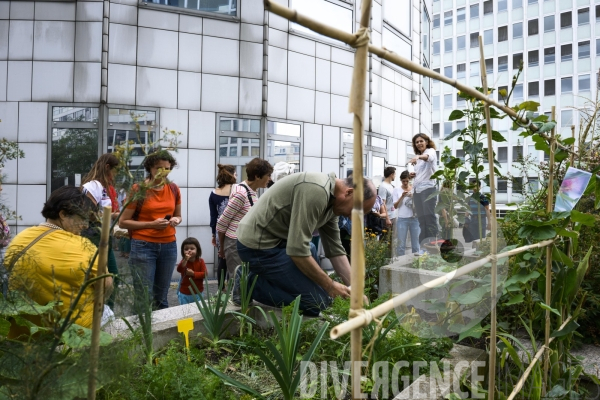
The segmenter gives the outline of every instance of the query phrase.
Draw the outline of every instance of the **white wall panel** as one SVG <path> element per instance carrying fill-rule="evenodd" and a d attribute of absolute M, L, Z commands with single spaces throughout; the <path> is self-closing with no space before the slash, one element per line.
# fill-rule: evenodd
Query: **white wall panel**
<path fill-rule="evenodd" d="M 161 132 L 166 129 L 182 133 L 178 138 L 179 142 L 179 148 L 186 148 L 188 143 L 188 111 L 184 110 L 161 108 L 160 113 L 160 130 Z"/>
<path fill-rule="evenodd" d="M 18 158 L 18 182 L 20 185 L 25 184 L 37 184 L 42 185 L 46 184 L 47 146 L 45 143 L 19 143 L 19 149 L 25 153 L 25 158 Z"/>
<path fill-rule="evenodd" d="M 336 127 L 327 126 L 323 126 L 323 142 L 322 151 L 323 157 L 334 158 L 340 158 L 340 129 Z"/>
<path fill-rule="evenodd" d="M 381 92 L 382 96 L 382 106 L 386 107 L 390 109 L 394 109 L 395 103 L 395 84 L 387 79 L 383 79 L 382 82 Z"/>
<path fill-rule="evenodd" d="M 75 22 L 53 21 L 35 21 L 34 26 L 34 46 L 33 59 L 43 61 L 73 61 L 74 57 L 75 29 Z"/>
<path fill-rule="evenodd" d="M 304 158 L 303 171 L 308 172 L 322 172 L 322 162 L 320 157 L 313 157 L 305 156 Z"/>
<path fill-rule="evenodd" d="M 287 104 L 287 86 L 273 82 L 268 82 L 268 93 L 267 112 L 268 116 L 282 118 L 286 118 Z"/>
<path fill-rule="evenodd" d="M 264 20 L 264 5 L 262 0 L 244 0 L 241 5 L 241 21 L 254 24 L 263 24 Z"/>
<path fill-rule="evenodd" d="M 6 20 L 0 20 L 0 60 L 8 60 L 9 40 L 9 27 L 10 21 Z"/>
<path fill-rule="evenodd" d="M 47 122 L 48 104 L 43 102 L 21 102 L 19 105 L 19 127 L 18 142 L 34 142 L 43 143 L 47 142 L 48 138 Z"/>
<path fill-rule="evenodd" d="M 390 137 L 394 135 L 394 111 L 388 108 L 382 107 L 381 110 L 381 124 L 380 122 L 381 129 L 381 133 Z"/>
<path fill-rule="evenodd" d="M 188 208 L 188 219 L 185 223 L 192 226 L 200 226 L 204 225 L 206 226 L 210 224 L 210 210 L 208 206 L 208 199 L 213 189 L 211 187 L 205 188 L 195 188 L 197 187 L 188 189 L 188 197 L 187 201 L 190 206 Z M 206 249 L 204 249 L 203 254 L 210 252 Z M 211 245 L 210 250 L 214 249 Z M 190 173 L 194 173 L 194 171 L 190 171 Z"/>
<path fill-rule="evenodd" d="M 98 62 L 76 62 L 74 72 L 74 102 L 100 102 L 101 80 L 101 64 Z"/>
<path fill-rule="evenodd" d="M 354 64 L 354 51 L 349 51 L 343 50 L 336 47 L 331 47 L 331 60 L 334 62 L 343 64 L 352 67 Z"/>
<path fill-rule="evenodd" d="M 189 111 L 189 135 L 188 146 L 189 148 L 204 149 L 215 149 L 216 147 L 215 143 L 216 127 L 216 117 L 215 113 L 209 112 L 205 112 Z"/>
<path fill-rule="evenodd" d="M 111 23 L 125 24 L 130 25 L 137 25 L 137 7 L 135 6 L 124 5 L 111 2 L 110 5 L 110 19 Z"/>
<path fill-rule="evenodd" d="M 296 120 L 307 122 L 314 122 L 315 104 L 315 91 L 313 90 L 300 88 L 293 86 L 288 86 L 287 119 Z"/>
<path fill-rule="evenodd" d="M 242 77 L 256 79 L 262 79 L 263 67 L 263 45 L 261 44 L 242 41 L 240 44 L 240 76 Z"/>
<path fill-rule="evenodd" d="M 6 138 L 7 140 L 18 141 L 18 121 L 19 115 L 17 102 L 0 102 L 0 119 L 3 121 L 0 124 L 0 137 Z"/>
<path fill-rule="evenodd" d="M 269 81 L 271 81 L 285 84 L 287 81 L 287 72 L 288 74 L 287 63 L 288 59 L 287 56 L 288 52 L 285 50 L 277 47 L 269 46 L 268 67 L 268 77 Z"/>
<path fill-rule="evenodd" d="M 168 30 L 177 31 L 179 24 L 179 14 L 173 13 L 164 12 L 152 10 L 148 10 L 140 8 L 138 16 L 138 25 L 144 27 Z"/>
<path fill-rule="evenodd" d="M 53 20 L 62 21 L 71 21 L 75 20 L 75 16 L 76 4 L 71 2 L 36 2 L 35 7 L 35 20 L 44 20 L 49 21 Z"/>
<path fill-rule="evenodd" d="M 76 25 L 75 48 L 75 61 L 81 61 L 100 62 L 102 57 L 102 22 L 77 22 Z"/>
<path fill-rule="evenodd" d="M 157 29 L 139 28 L 138 30 L 137 65 L 156 68 L 177 69 L 178 51 L 178 33 L 164 30 Z"/>
<path fill-rule="evenodd" d="M 32 91 L 32 101 L 73 101 L 73 88 L 74 66 L 74 62 L 53 62 L 33 61 L 33 68 Z"/>
<path fill-rule="evenodd" d="M 10 21 L 10 26 L 8 38 L 8 54 L 10 60 L 31 60 L 33 55 L 33 38 L 34 26 L 33 21 Z"/>
<path fill-rule="evenodd" d="M 347 66 L 336 63 L 331 63 L 331 93 L 343 96 L 349 96 L 350 92 L 350 86 L 352 79 L 352 68 Z"/>
<path fill-rule="evenodd" d="M 176 152 L 171 152 L 172 156 L 177 160 L 177 166 L 173 169 L 169 175 L 169 179 L 176 183 L 179 187 L 186 188 L 188 187 L 188 149 L 181 148 Z M 186 199 L 182 192 L 182 200 Z M 182 209 L 184 208 L 182 205 Z"/>
<path fill-rule="evenodd" d="M 17 213 L 22 219 L 17 223 L 20 225 L 37 225 L 44 220 L 43 219 L 40 213 L 46 200 L 46 185 L 18 185 L 17 190 Z"/>
<path fill-rule="evenodd" d="M 314 57 L 316 52 L 315 41 L 298 36 L 294 35 L 289 35 L 289 50 L 297 52 Z"/>
<path fill-rule="evenodd" d="M 177 71 L 154 68 L 138 67 L 137 70 L 136 101 L 137 105 L 173 108 L 177 108 Z"/>
<path fill-rule="evenodd" d="M 115 64 L 108 64 L 108 103 L 125 104 L 135 104 L 136 78 L 136 67 L 127 65 Z"/>
<path fill-rule="evenodd" d="M 10 3 L 8 2 L 0 2 L 0 19 L 2 19 L 4 20 L 9 18 L 9 13 Z"/>
<path fill-rule="evenodd" d="M 288 47 L 288 33 L 277 29 L 273 29 L 271 26 L 269 29 L 269 45 L 271 46 L 275 46 L 281 48 L 287 49 Z"/>
<path fill-rule="evenodd" d="M 304 156 L 317 157 L 321 157 L 322 151 L 322 125 L 304 124 Z"/>
<path fill-rule="evenodd" d="M 226 76 L 202 74 L 202 84 L 201 107 L 202 111 L 227 112 L 234 113 L 238 113 L 238 106 L 239 78 Z"/>
<path fill-rule="evenodd" d="M 0 102 L 5 101 L 6 101 L 7 89 L 7 80 L 8 66 L 8 62 L 6 61 L 0 61 Z"/>
<path fill-rule="evenodd" d="M 4 183 L 11 179 L 11 177 L 7 175 L 4 180 L 3 185 L 2 192 L 1 196 L 3 204 L 11 210 L 17 210 L 17 185 L 8 185 Z M 17 221 L 13 220 L 8 220 L 10 225 L 15 225 Z"/>
<path fill-rule="evenodd" d="M 262 115 L 262 80 L 256 79 L 252 79 L 240 78 L 239 103 L 239 114 L 258 115 Z"/>
<path fill-rule="evenodd" d="M 202 72 L 208 74 L 214 74 L 234 76 L 239 76 L 239 42 L 235 40 L 211 37 L 205 36 L 203 40 L 202 55 Z"/>
<path fill-rule="evenodd" d="M 240 30 L 240 24 L 236 22 L 232 22 L 215 19 L 205 18 L 203 22 L 203 31 L 204 35 L 230 39 L 239 40 Z"/>
<path fill-rule="evenodd" d="M 137 46 L 137 27 L 133 26 L 111 23 L 109 30 L 109 53 L 108 51 L 109 62 L 113 63 L 134 65 L 136 64 Z"/>
<path fill-rule="evenodd" d="M 8 61 L 8 68 L 7 101 L 31 101 L 32 70 L 32 61 Z"/>
<path fill-rule="evenodd" d="M 76 15 L 76 21 L 102 21 L 103 17 L 103 2 L 80 2 L 77 4 Z"/>
<path fill-rule="evenodd" d="M 10 4 L 10 19 L 13 20 L 17 19 L 26 20 L 34 20 L 34 1 L 15 1 Z"/>
<path fill-rule="evenodd" d="M 316 45 L 316 57 L 319 58 L 327 60 L 331 60 L 331 46 L 327 45 L 317 42 Z"/>
<path fill-rule="evenodd" d="M 331 94 L 331 124 L 335 126 L 345 127 L 350 128 L 352 127 L 352 115 L 348 111 L 348 107 L 349 101 L 348 97 L 340 96 Z"/>
<path fill-rule="evenodd" d="M 330 92 L 331 88 L 331 62 L 317 58 L 316 61 L 316 90 L 326 92 Z"/>
<path fill-rule="evenodd" d="M 322 161 L 322 172 L 327 173 L 327 174 L 333 172 L 337 175 L 339 175 L 340 167 L 340 160 L 338 159 L 323 158 Z"/>
<path fill-rule="evenodd" d="M 315 101 L 315 121 L 316 123 L 329 125 L 331 121 L 331 97 L 330 93 L 326 93 L 317 91 Z"/>
<path fill-rule="evenodd" d="M 189 171 L 191 172 L 189 175 L 188 183 L 190 187 L 214 187 L 216 173 L 215 152 L 214 150 L 203 150 L 189 149 Z"/>
<path fill-rule="evenodd" d="M 262 43 L 263 39 L 263 25 L 257 25 L 242 23 L 241 26 L 241 31 L 240 36 L 241 40 L 259 43 Z"/>
<path fill-rule="evenodd" d="M 201 82 L 201 74 L 192 72 L 178 71 L 178 108 L 192 110 L 200 110 Z"/>
<path fill-rule="evenodd" d="M 307 89 L 315 89 L 315 58 L 310 56 L 290 51 L 288 54 L 288 85 L 298 86 Z"/>
<path fill-rule="evenodd" d="M 381 125 L 382 125 L 381 119 L 382 117 L 381 106 L 378 104 L 372 104 L 371 113 L 372 111 L 372 131 L 378 133 L 382 133 L 382 129 Z M 365 116 L 368 117 L 368 114 Z M 367 109 L 368 105 L 366 108 Z"/>
<path fill-rule="evenodd" d="M 202 68 L 202 36 L 198 35 L 183 33 L 179 33 L 179 64 L 177 69 L 182 71 L 201 72 Z"/>
<path fill-rule="evenodd" d="M 180 15 L 179 30 L 181 32 L 196 34 L 202 34 L 203 20 L 202 18 L 186 15 Z"/>

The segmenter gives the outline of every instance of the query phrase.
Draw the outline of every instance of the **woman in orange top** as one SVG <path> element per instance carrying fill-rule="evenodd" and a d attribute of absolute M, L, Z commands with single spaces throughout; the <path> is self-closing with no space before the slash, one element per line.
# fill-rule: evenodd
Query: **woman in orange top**
<path fill-rule="evenodd" d="M 131 249 L 129 261 L 129 265 L 132 271 L 137 306 L 142 306 L 144 302 L 152 300 L 154 310 L 168 308 L 167 296 L 177 257 L 176 231 L 175 227 L 181 223 L 181 198 L 180 191 L 177 185 L 167 180 L 166 176 L 177 164 L 175 159 L 168 151 L 164 150 L 145 158 L 144 167 L 149 175 L 144 182 L 151 186 L 146 192 L 144 198 L 130 203 L 120 217 L 119 224 L 121 228 L 130 229 L 131 241 Z M 136 199 L 135 192 L 140 189 L 138 185 L 134 185 L 133 190 L 134 194 L 132 198 Z"/>

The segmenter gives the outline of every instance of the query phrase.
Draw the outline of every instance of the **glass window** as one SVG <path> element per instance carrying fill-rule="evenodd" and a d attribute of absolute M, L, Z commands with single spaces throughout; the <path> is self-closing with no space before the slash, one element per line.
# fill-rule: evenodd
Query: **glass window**
<path fill-rule="evenodd" d="M 539 32 L 538 19 L 533 19 L 528 21 L 528 36 L 533 36 L 538 34 Z"/>
<path fill-rule="evenodd" d="M 585 58 L 589 58 L 590 56 L 590 40 L 586 41 L 579 42 L 578 47 L 578 58 L 580 59 Z"/>
<path fill-rule="evenodd" d="M 444 12 L 444 24 L 445 26 L 452 25 L 453 19 L 453 12 L 451 11 L 448 11 Z"/>
<path fill-rule="evenodd" d="M 433 28 L 439 28 L 440 26 L 440 14 L 435 14 L 433 17 Z"/>
<path fill-rule="evenodd" d="M 483 2 L 483 11 L 484 15 L 491 14 L 493 13 L 493 2 L 492 0 L 488 0 Z"/>
<path fill-rule="evenodd" d="M 517 23 L 514 23 L 513 26 L 513 38 L 518 38 L 522 37 L 523 33 L 523 23 L 521 22 Z"/>
<path fill-rule="evenodd" d="M 513 0 L 512 3 L 512 8 L 515 9 L 522 8 L 522 0 Z"/>
<path fill-rule="evenodd" d="M 51 149 L 50 164 L 51 162 L 50 192 L 66 185 L 81 185 L 82 178 L 89 172 L 99 156 L 98 108 L 86 106 L 82 107 L 65 107 L 57 106 L 52 108 Z"/>
<path fill-rule="evenodd" d="M 484 32 L 483 39 L 484 45 L 489 44 L 493 44 L 493 30 L 491 29 L 489 30 L 485 30 Z"/>
<path fill-rule="evenodd" d="M 539 51 L 537 50 L 533 50 L 528 52 L 528 66 L 537 66 L 539 63 Z"/>
<path fill-rule="evenodd" d="M 500 178 L 497 182 L 497 193 L 502 194 L 506 194 L 507 192 L 507 180 L 500 180 Z"/>
<path fill-rule="evenodd" d="M 272 121 L 267 121 L 267 133 L 270 135 L 288 136 L 299 137 L 301 136 L 301 129 L 300 125 L 296 124 L 292 124 Z M 257 119 L 252 121 L 258 121 Z"/>
<path fill-rule="evenodd" d="M 470 48 L 477 48 L 479 45 L 478 39 L 479 35 L 479 33 L 477 32 L 470 34 Z"/>
<path fill-rule="evenodd" d="M 406 1 L 392 0 L 383 0 L 383 20 L 410 38 L 411 34 L 411 17 L 412 9 L 410 2 Z M 305 0 L 298 0 L 301 1 Z"/>
<path fill-rule="evenodd" d="M 528 4 L 533 4 L 537 3 L 537 0 L 528 0 Z"/>
<path fill-rule="evenodd" d="M 555 79 L 549 79 L 544 81 L 544 95 L 547 96 L 554 96 L 556 88 Z"/>
<path fill-rule="evenodd" d="M 463 161 L 465 160 L 465 151 L 462 149 L 457 149 L 455 155 L 456 153 L 456 158 L 458 158 Z"/>
<path fill-rule="evenodd" d="M 587 8 L 583 8 L 578 10 L 578 25 L 582 25 L 589 24 L 590 20 L 590 18 L 589 7 Z"/>
<path fill-rule="evenodd" d="M 452 46 L 453 42 L 453 39 L 451 38 L 447 38 L 449 39 L 444 39 L 444 47 L 445 53 L 452 52 L 453 50 Z"/>
<path fill-rule="evenodd" d="M 508 10 L 507 9 L 507 0 L 497 0 L 498 13 L 499 12 Z"/>
<path fill-rule="evenodd" d="M 571 93 L 573 88 L 572 79 L 572 77 L 564 77 L 566 78 L 561 78 L 561 93 Z"/>
<path fill-rule="evenodd" d="M 485 65 L 487 74 L 488 73 L 493 73 L 493 67 L 494 63 L 493 62 L 493 58 L 488 58 L 490 59 L 485 59 Z"/>
<path fill-rule="evenodd" d="M 508 147 L 498 147 L 498 161 L 501 163 L 506 163 L 508 160 Z"/>
<path fill-rule="evenodd" d="M 600 39 L 596 39 L 596 55 L 600 55 Z"/>
<path fill-rule="evenodd" d="M 515 194 L 522 194 L 523 192 L 523 178 L 521 177 L 514 177 L 512 183 L 512 193 Z"/>
<path fill-rule="evenodd" d="M 426 76 L 423 76 L 422 85 L 423 90 L 427 97 L 428 98 L 430 98 L 431 80 L 431 78 Z M 430 67 L 429 66 L 424 59 L 423 63 L 423 67 L 428 69 Z"/>
<path fill-rule="evenodd" d="M 499 86 L 498 89 L 497 93 L 498 95 L 498 100 L 504 102 L 506 99 L 507 94 L 508 96 L 508 87 L 506 86 Z M 505 92 L 506 94 L 506 95 L 504 94 Z"/>
<path fill-rule="evenodd" d="M 590 77 L 589 73 L 584 75 L 579 75 L 578 82 L 578 89 L 580 92 L 585 91 L 590 91 L 591 86 L 590 81 Z"/>
<path fill-rule="evenodd" d="M 382 37 L 382 42 L 383 46 L 397 54 L 402 54 L 409 59 L 412 59 L 412 46 L 388 28 L 384 27 Z M 396 66 L 392 66 L 392 68 L 396 68 L 408 75 L 411 75 L 410 71 L 400 67 Z"/>
<path fill-rule="evenodd" d="M 272 166 L 279 162 L 285 162 L 294 166 L 292 173 L 300 172 L 300 142 L 294 142 L 274 140 L 267 140 L 267 156 L 266 158 Z"/>
<path fill-rule="evenodd" d="M 470 63 L 470 76 L 479 76 L 480 70 L 480 68 L 479 61 L 475 61 Z"/>
<path fill-rule="evenodd" d="M 464 35 L 462 35 L 457 37 L 457 50 L 465 49 L 466 47 L 466 36 Z"/>
<path fill-rule="evenodd" d="M 466 105 L 466 100 L 457 93 L 456 95 L 457 103 L 457 108 L 464 108 Z"/>
<path fill-rule="evenodd" d="M 561 46 L 561 61 L 568 61 L 572 59 L 572 44 L 566 44 Z"/>
<path fill-rule="evenodd" d="M 498 27 L 498 42 L 508 41 L 508 26 L 504 26 L 502 27 Z"/>
<path fill-rule="evenodd" d="M 512 161 L 515 162 L 522 160 L 523 156 L 523 147 L 521 146 L 512 146 Z"/>
<path fill-rule="evenodd" d="M 596 5 L 596 12 L 595 10 L 596 14 L 595 14 L 596 16 L 596 21 L 600 21 L 600 5 Z"/>
<path fill-rule="evenodd" d="M 425 61 L 429 66 L 430 60 L 430 44 L 431 30 L 429 16 L 426 8 L 424 5 L 424 11 L 422 14 L 422 26 L 423 48 L 422 46 L 423 51 L 423 55 L 425 59 Z"/>
<path fill-rule="evenodd" d="M 523 61 L 523 53 L 516 53 L 518 54 L 513 54 L 513 70 L 515 69 L 519 69 L 521 64 Z"/>
<path fill-rule="evenodd" d="M 551 15 L 544 17 L 544 32 L 547 32 L 554 31 L 555 27 L 555 17 L 554 15 Z"/>
<path fill-rule="evenodd" d="M 555 62 L 555 47 L 551 47 L 549 48 L 545 48 L 544 51 L 544 64 L 550 64 Z"/>
<path fill-rule="evenodd" d="M 532 97 L 533 96 L 539 96 L 539 82 L 537 81 L 533 82 L 529 82 L 528 85 L 528 95 Z"/>
<path fill-rule="evenodd" d="M 452 122 L 444 122 L 444 137 L 446 137 L 452 133 Z"/>
<path fill-rule="evenodd" d="M 440 96 L 433 96 L 433 102 L 432 100 L 433 106 L 433 110 L 440 110 Z"/>
<path fill-rule="evenodd" d="M 260 120 L 252 119 L 248 119 L 229 117 L 221 117 L 219 127 L 221 131 L 249 132 L 254 133 L 260 133 Z"/>
<path fill-rule="evenodd" d="M 432 126 L 432 138 L 435 139 L 439 138 L 440 136 L 440 124 L 438 123 L 433 123 Z"/>
<path fill-rule="evenodd" d="M 572 110 L 561 110 L 561 127 L 569 127 L 573 124 L 572 113 L 573 115 Z"/>
<path fill-rule="evenodd" d="M 466 9 L 465 7 L 461 7 L 456 10 L 457 12 L 456 16 L 457 18 L 457 23 L 463 21 L 465 21 L 466 17 Z"/>
<path fill-rule="evenodd" d="M 528 189 L 530 193 L 534 193 L 538 191 L 539 189 L 539 179 L 536 177 L 528 177 L 527 179 L 527 183 Z"/>
<path fill-rule="evenodd" d="M 513 98 L 519 100 L 524 98 L 523 88 L 523 84 L 516 84 L 513 90 Z"/>
<path fill-rule="evenodd" d="M 456 128 L 457 130 L 461 130 L 462 131 L 466 126 L 466 122 L 464 121 L 457 121 L 456 124 L 457 124 Z"/>
<path fill-rule="evenodd" d="M 475 4 L 470 5 L 470 19 L 479 18 L 479 3 Z"/>
<path fill-rule="evenodd" d="M 569 12 L 564 12 L 560 14 L 561 29 L 564 28 L 568 28 L 572 26 L 572 16 L 571 11 L 567 11 Z"/>
<path fill-rule="evenodd" d="M 457 78 L 464 78 L 466 75 L 466 64 L 464 63 L 460 63 L 462 64 L 457 64 Z"/>
<path fill-rule="evenodd" d="M 353 12 L 351 8 L 347 8 L 331 2 L 323 0 L 297 0 L 292 2 L 291 7 L 295 9 L 300 13 L 331 26 L 347 32 L 353 32 Z M 334 40 L 320 35 L 309 29 L 297 24 L 293 23 L 291 26 L 293 30 L 322 38 L 328 41 Z M 209 1 L 205 1 L 199 0 L 203 3 L 210 3 Z M 230 0 L 235 2 L 237 0 Z"/>
<path fill-rule="evenodd" d="M 433 55 L 437 55 L 440 54 L 440 42 L 438 41 L 434 42 L 433 43 Z"/>
<path fill-rule="evenodd" d="M 189 10 L 195 10 L 235 16 L 237 15 L 237 1 L 233 0 L 214 0 L 210 1 L 196 0 L 188 0 L 184 1 L 178 0 L 145 0 L 146 3 L 162 4 L 175 7 L 188 9 Z"/>
<path fill-rule="evenodd" d="M 451 94 L 446 94 L 448 95 L 444 95 L 444 108 L 449 109 L 450 109 L 453 107 L 452 96 Z"/>
<path fill-rule="evenodd" d="M 451 66 L 446 66 L 448 67 L 444 67 L 444 76 L 449 77 L 447 78 L 452 78 L 452 71 L 453 67 Z"/>
<path fill-rule="evenodd" d="M 498 58 L 498 72 L 507 71 L 508 69 L 508 56 L 502 56 Z"/>

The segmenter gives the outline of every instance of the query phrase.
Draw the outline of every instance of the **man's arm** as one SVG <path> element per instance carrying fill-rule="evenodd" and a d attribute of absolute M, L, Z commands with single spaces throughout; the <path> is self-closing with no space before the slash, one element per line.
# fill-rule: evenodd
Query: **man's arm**
<path fill-rule="evenodd" d="M 335 272 L 340 276 L 345 284 L 349 286 L 351 283 L 351 267 L 349 262 L 347 256 L 343 255 L 344 256 L 338 256 L 329 258 L 330 263 L 331 262 Z"/>
<path fill-rule="evenodd" d="M 332 297 L 342 296 L 344 298 L 349 298 L 350 294 L 350 289 L 346 286 L 334 281 L 321 269 L 312 256 L 305 257 L 291 256 L 291 258 L 294 263 L 300 270 L 303 273 L 313 281 L 320 286 Z M 345 282 L 344 276 L 340 275 Z M 348 274 L 349 272 L 349 265 L 348 267 Z M 348 282 L 349 280 L 349 273 L 348 275 Z"/>

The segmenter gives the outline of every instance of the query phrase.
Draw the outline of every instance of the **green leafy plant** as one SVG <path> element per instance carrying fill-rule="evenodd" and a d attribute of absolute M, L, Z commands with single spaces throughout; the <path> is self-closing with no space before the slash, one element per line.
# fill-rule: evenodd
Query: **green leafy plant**
<path fill-rule="evenodd" d="M 255 276 L 251 284 L 249 281 L 249 263 L 242 263 L 240 267 L 241 268 L 240 285 L 240 313 L 247 316 L 253 307 L 262 313 L 263 317 L 267 320 L 267 316 L 262 308 L 258 306 L 252 306 L 252 293 L 258 276 Z M 240 327 L 240 337 L 244 336 L 245 332 L 251 336 L 253 323 L 249 319 L 239 317 L 238 319 Z M 234 289 L 232 283 L 232 294 Z"/>
<path fill-rule="evenodd" d="M 303 356 L 298 355 L 302 318 L 299 312 L 300 296 L 294 301 L 292 310 L 289 315 L 283 315 L 280 323 L 274 312 L 270 311 L 269 314 L 277 335 L 278 342 L 266 341 L 267 353 L 258 348 L 254 349 L 256 353 L 265 364 L 277 381 L 281 390 L 283 399 L 288 400 L 294 399 L 300 383 L 300 379 L 304 374 L 306 367 L 306 362 L 310 361 L 325 332 L 329 325 L 327 322 L 322 325 L 311 346 Z M 267 398 L 257 391 L 237 381 L 208 364 L 207 369 L 227 383 L 259 399 Z"/>

